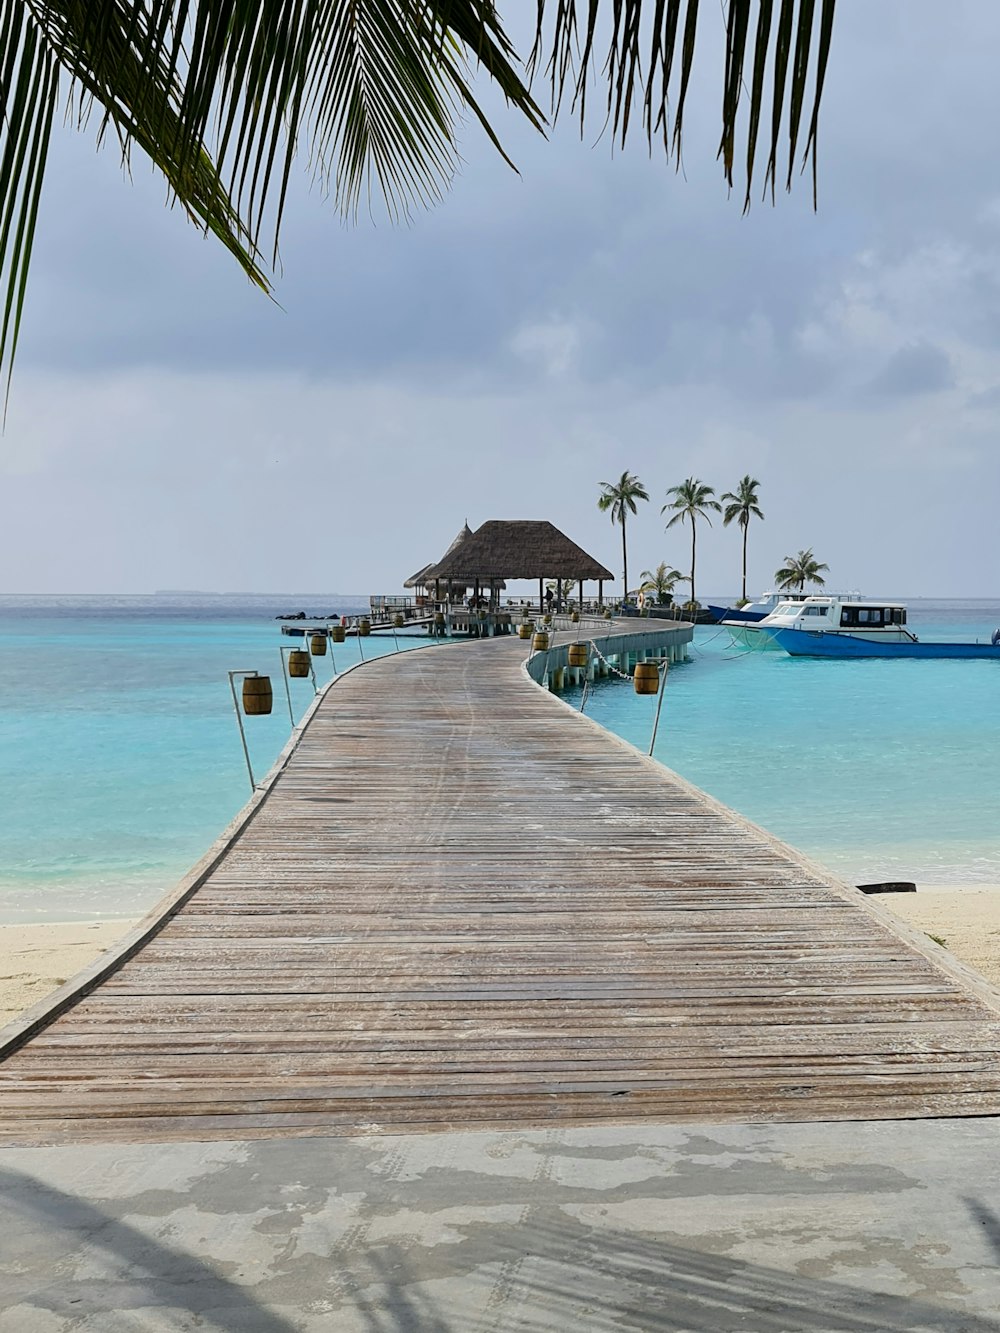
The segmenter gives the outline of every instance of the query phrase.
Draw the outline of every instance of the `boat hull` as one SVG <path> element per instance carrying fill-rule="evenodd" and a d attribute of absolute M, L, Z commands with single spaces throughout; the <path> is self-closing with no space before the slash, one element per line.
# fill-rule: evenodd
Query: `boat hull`
<path fill-rule="evenodd" d="M 768 613 L 767 611 L 746 611 L 739 608 L 724 608 L 709 604 L 708 611 L 714 616 L 716 623 L 732 623 L 737 622 L 754 623 L 763 620 Z"/>
<path fill-rule="evenodd" d="M 1000 661 L 1000 644 L 965 642 L 943 642 L 881 641 L 856 637 L 848 634 L 784 629 L 771 629 L 769 633 L 775 644 L 791 655 L 837 659 L 884 658 L 917 660 L 922 659 L 994 659 Z"/>
<path fill-rule="evenodd" d="M 754 622 L 736 623 L 723 621 L 723 626 L 728 632 L 733 646 L 746 650 L 757 651 L 780 651 L 780 647 L 772 638 L 766 628 Z"/>

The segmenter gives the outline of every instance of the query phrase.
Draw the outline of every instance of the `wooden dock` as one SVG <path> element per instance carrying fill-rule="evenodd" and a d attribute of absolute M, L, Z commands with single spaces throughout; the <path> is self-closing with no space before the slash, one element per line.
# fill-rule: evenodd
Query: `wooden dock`
<path fill-rule="evenodd" d="M 1000 1114 L 1000 1013 L 990 992 L 933 946 L 910 942 L 882 911 L 536 687 L 522 670 L 525 644 L 503 638 L 441 645 L 373 661 L 341 678 L 317 706 L 291 755 L 231 842 L 119 958 L 44 1013 L 8 1029 L 0 1073 L 0 1141 L 7 1143 L 306 1135 L 628 1121 L 862 1119 Z"/>

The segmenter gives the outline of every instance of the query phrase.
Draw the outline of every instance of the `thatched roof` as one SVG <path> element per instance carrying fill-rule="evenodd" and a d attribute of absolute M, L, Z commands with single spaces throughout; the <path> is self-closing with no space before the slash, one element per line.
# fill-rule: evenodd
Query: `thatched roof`
<path fill-rule="evenodd" d="M 403 583 L 404 588 L 426 587 L 428 582 L 426 575 L 433 567 L 433 563 L 424 566 Z"/>
<path fill-rule="evenodd" d="M 410 588 L 420 586 L 426 587 L 434 582 L 436 565 L 442 562 L 432 562 L 420 569 L 403 584 L 404 588 Z M 472 531 L 466 521 L 447 550 L 443 559 L 447 559 L 459 549 L 466 539 L 472 536 Z"/>
<path fill-rule="evenodd" d="M 613 574 L 547 521 L 493 520 L 485 523 L 473 533 L 460 536 L 438 564 L 422 572 L 431 579 L 470 580 L 555 578 L 579 580 L 613 580 Z"/>

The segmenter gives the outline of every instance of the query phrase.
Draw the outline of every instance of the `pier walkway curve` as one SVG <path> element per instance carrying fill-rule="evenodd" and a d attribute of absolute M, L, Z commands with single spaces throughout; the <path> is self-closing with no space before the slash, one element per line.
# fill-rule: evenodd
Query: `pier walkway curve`
<path fill-rule="evenodd" d="M 1000 1112 L 1000 1011 L 990 988 L 856 893 L 539 688 L 524 671 L 525 643 L 510 637 L 433 647 L 374 660 L 340 678 L 320 700 L 264 794 L 199 875 L 115 958 L 6 1033 L 0 1065 L 0 1143 L 17 1144 L 191 1140 L 668 1122 L 866 1120 L 994 1115 Z M 621 621 L 607 635 L 645 633 Z"/>

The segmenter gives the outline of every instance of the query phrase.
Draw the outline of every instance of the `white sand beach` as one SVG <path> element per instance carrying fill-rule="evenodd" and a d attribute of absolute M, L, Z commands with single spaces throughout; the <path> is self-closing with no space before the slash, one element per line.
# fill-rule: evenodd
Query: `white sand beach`
<path fill-rule="evenodd" d="M 131 918 L 91 922 L 0 925 L 0 1026 L 7 1023 L 95 960 L 133 926 Z M 958 958 L 1000 987 L 1000 885 L 935 885 L 914 893 L 879 895 L 875 900 L 912 925 L 935 937 Z"/>
<path fill-rule="evenodd" d="M 880 895 L 875 899 L 911 925 L 933 936 L 963 962 L 977 971 L 994 985 L 1000 986 L 1000 885 L 938 885 L 924 889 L 918 885 L 917 893 Z"/>
<path fill-rule="evenodd" d="M 27 1008 L 43 998 L 90 964 L 127 932 L 135 922 L 131 918 L 69 923 L 37 923 L 0 926 L 0 1026 L 9 1022 Z"/>

